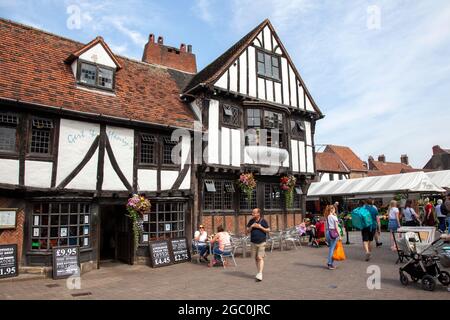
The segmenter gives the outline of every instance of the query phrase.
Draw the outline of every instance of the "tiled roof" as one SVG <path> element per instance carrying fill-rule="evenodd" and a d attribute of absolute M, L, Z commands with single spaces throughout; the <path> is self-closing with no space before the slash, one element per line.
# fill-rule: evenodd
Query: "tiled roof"
<path fill-rule="evenodd" d="M 327 145 L 327 146 L 324 151 L 325 152 L 331 152 L 336 154 L 343 162 L 348 169 L 352 171 L 360 171 L 367 172 L 368 169 L 364 166 L 364 163 L 350 148 L 345 146 Z"/>
<path fill-rule="evenodd" d="M 371 163 L 375 169 L 375 170 L 380 172 L 385 175 L 387 175 L 398 174 L 402 172 L 402 170 L 407 170 L 414 169 L 410 166 L 402 163 L 388 162 L 383 162 L 379 161 L 371 160 Z"/>
<path fill-rule="evenodd" d="M 329 152 L 321 152 L 315 154 L 316 168 L 317 171 L 329 172 L 344 173 L 350 173 L 350 171 L 346 168 L 344 164 L 339 158 L 336 154 Z"/>
<path fill-rule="evenodd" d="M 173 127 L 193 128 L 194 115 L 189 106 L 181 101 L 180 97 L 181 89 L 190 80 L 190 76 L 181 72 L 136 61 L 116 55 L 117 60 L 122 68 L 116 73 L 115 94 L 103 94 L 78 88 L 70 65 L 64 62 L 68 57 L 83 48 L 84 44 L 67 39 L 39 30 L 0 18 L 0 98 L 13 99 L 25 102 L 64 108 L 70 110 L 93 113 Z"/>

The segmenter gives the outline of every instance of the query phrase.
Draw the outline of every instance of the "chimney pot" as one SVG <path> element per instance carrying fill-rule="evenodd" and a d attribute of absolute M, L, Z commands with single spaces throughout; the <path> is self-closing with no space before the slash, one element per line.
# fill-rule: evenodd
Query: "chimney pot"
<path fill-rule="evenodd" d="M 149 43 L 154 43 L 155 41 L 155 39 L 154 34 L 150 34 L 149 37 Z"/>
<path fill-rule="evenodd" d="M 180 48 L 181 53 L 182 52 L 186 52 L 186 45 L 183 43 L 181 43 Z"/>
<path fill-rule="evenodd" d="M 409 159 L 407 155 L 406 154 L 402 154 L 404 155 L 401 155 L 401 162 L 402 164 L 409 165 Z"/>
<path fill-rule="evenodd" d="M 192 45 L 188 45 L 187 47 L 187 51 L 188 53 L 192 53 Z"/>
<path fill-rule="evenodd" d="M 384 154 L 378 156 L 378 161 L 383 162 L 383 163 L 386 162 L 386 158 Z"/>
<path fill-rule="evenodd" d="M 164 37 L 160 36 L 158 38 L 158 44 L 163 45 L 163 38 Z"/>
<path fill-rule="evenodd" d="M 435 147 L 434 145 L 432 149 L 433 151 L 433 155 L 435 155 L 443 153 L 443 151 L 439 145 L 435 145 Z"/>

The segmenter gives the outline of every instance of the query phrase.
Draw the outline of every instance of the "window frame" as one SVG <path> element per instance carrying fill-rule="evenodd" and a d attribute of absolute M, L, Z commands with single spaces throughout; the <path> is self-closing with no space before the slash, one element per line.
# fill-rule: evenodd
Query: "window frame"
<path fill-rule="evenodd" d="M 80 59 L 78 59 L 77 64 L 77 73 L 76 78 L 77 80 L 77 84 L 83 86 L 90 88 L 113 92 L 115 91 L 116 81 L 116 69 L 111 67 L 95 63 Z M 82 64 L 86 64 L 92 66 L 96 68 L 95 83 L 95 85 L 81 82 L 81 70 Z M 112 73 L 112 86 L 111 88 L 107 88 L 99 85 L 99 70 L 100 68 L 111 71 Z"/>
<path fill-rule="evenodd" d="M 15 137 L 14 150 L 12 150 L 0 149 L 0 155 L 8 157 L 9 156 L 18 156 L 19 150 L 20 137 L 19 132 L 19 127 L 21 124 L 21 120 L 22 120 L 19 114 L 17 113 L 11 112 L 5 111 L 7 112 L 0 112 L 0 118 L 1 120 L 3 116 L 9 117 L 7 116 L 15 117 L 16 122 L 14 123 L 6 121 L 0 120 L 0 127 L 7 128 L 14 128 L 15 130 Z"/>
<path fill-rule="evenodd" d="M 157 134 L 148 133 L 144 132 L 139 132 L 138 135 L 138 142 L 137 146 L 138 150 L 137 149 L 138 156 L 137 154 L 138 162 L 138 167 L 145 168 L 154 168 L 158 166 L 159 160 L 159 139 Z M 155 137 L 153 153 L 154 157 L 154 163 L 146 163 L 141 161 L 142 157 L 142 144 L 143 136 L 147 135 Z"/>
<path fill-rule="evenodd" d="M 220 121 L 222 126 L 224 127 L 235 128 L 239 128 L 241 127 L 242 119 L 241 120 L 242 113 L 241 108 L 233 104 L 229 103 L 222 103 L 221 108 L 221 113 L 220 117 L 221 121 Z M 238 114 L 237 117 L 238 123 L 227 122 L 225 113 L 226 108 L 230 108 L 232 113 L 234 109 L 235 110 L 236 110 Z M 232 120 L 234 115 L 230 116 Z"/>
<path fill-rule="evenodd" d="M 255 60 L 257 77 L 263 78 L 269 80 L 270 80 L 281 83 L 282 82 L 281 65 L 281 55 L 268 51 L 264 50 L 261 48 L 256 48 L 255 53 L 256 55 Z M 259 53 L 263 54 L 264 60 L 264 74 L 261 74 L 259 70 L 259 63 L 263 63 L 259 60 Z M 266 73 L 266 55 L 271 57 L 270 58 L 270 63 L 271 73 L 270 75 Z M 278 78 L 274 77 L 273 74 L 274 65 L 273 62 L 273 58 L 274 60 L 275 58 L 278 63 L 278 67 L 274 67 L 278 69 Z"/>
<path fill-rule="evenodd" d="M 283 194 L 280 187 L 279 183 L 264 183 L 263 185 L 264 187 L 263 192 L 264 190 L 263 207 L 266 212 L 267 211 L 278 211 L 283 210 Z M 271 189 L 270 194 L 279 192 L 278 203 L 276 201 L 276 197 L 272 197 L 272 195 L 270 195 L 269 202 L 269 206 L 267 205 L 266 190 L 267 186 Z M 275 204 L 276 206 L 273 205 Z"/>
<path fill-rule="evenodd" d="M 55 144 L 55 135 L 57 123 L 56 119 L 51 117 L 31 116 L 29 119 L 27 140 L 26 157 L 28 159 L 34 159 L 32 158 L 40 159 L 44 159 L 53 160 L 54 150 L 58 147 Z M 40 153 L 31 151 L 33 135 L 33 128 L 34 130 L 33 120 L 38 120 L 38 119 L 51 121 L 53 128 L 48 128 L 50 133 L 48 151 L 48 153 Z M 43 128 L 36 128 L 40 130 Z"/>
<path fill-rule="evenodd" d="M 279 131 L 280 137 L 279 141 L 279 145 L 277 146 L 272 145 L 272 141 L 270 138 L 270 146 L 269 143 L 269 136 L 267 136 L 267 141 L 268 145 L 266 146 L 270 147 L 288 150 L 288 135 L 286 129 L 287 115 L 281 110 L 276 110 L 271 108 L 257 107 L 259 108 L 252 107 L 245 109 L 245 127 L 246 133 L 249 129 L 253 129 L 257 131 L 260 130 L 269 130 L 276 129 Z M 282 129 L 278 128 L 266 128 L 265 117 L 266 112 L 271 112 L 276 114 L 280 114 L 282 118 Z M 259 110 L 259 116 L 260 116 L 259 120 L 260 126 L 258 127 L 253 126 L 249 126 L 248 119 L 248 110 Z M 247 133 L 245 136 L 245 146 L 250 146 L 249 141 L 249 136 Z M 256 146 L 261 146 L 259 137 Z"/>
<path fill-rule="evenodd" d="M 203 212 L 233 212 L 237 195 L 236 188 L 235 188 L 233 179 L 219 179 L 207 178 L 203 180 L 204 189 L 203 194 L 202 208 Z M 207 191 L 207 184 L 213 184 L 216 191 Z M 226 200 L 225 194 L 230 195 Z M 219 205 L 216 203 L 219 202 Z"/>
<path fill-rule="evenodd" d="M 160 134 L 159 136 L 159 140 L 160 148 L 159 146 L 160 153 L 159 158 L 159 162 L 158 162 L 162 168 L 177 168 L 181 165 L 171 162 L 173 163 L 164 163 L 164 151 L 165 145 L 170 143 L 166 143 L 166 138 L 170 140 L 173 146 L 172 149 L 182 140 L 176 141 L 172 141 L 171 138 L 171 134 L 168 135 L 164 134 Z"/>
<path fill-rule="evenodd" d="M 93 226 L 92 221 L 93 214 L 92 207 L 92 203 L 84 201 L 33 201 L 32 203 L 30 229 L 30 234 L 28 247 L 31 253 L 39 253 L 52 252 L 51 241 L 56 240 L 57 246 L 74 246 L 69 243 L 69 238 L 77 238 L 77 246 L 79 246 L 81 250 L 92 250 L 92 236 L 94 235 L 92 231 Z M 45 249 L 33 249 L 33 243 L 34 239 L 40 242 L 45 239 L 47 248 Z M 58 233 L 56 237 L 52 237 L 51 232 L 52 228 L 58 228 Z M 76 235 L 70 236 L 70 228 L 76 227 L 77 232 Z M 61 224 L 61 216 L 67 216 L 67 224 Z M 58 216 L 58 224 L 52 224 L 52 216 Z M 88 223 L 81 223 L 81 217 L 83 217 L 88 216 Z M 68 206 L 67 212 L 62 212 L 61 207 L 63 204 Z M 71 223 L 71 216 L 77 216 L 77 223 Z M 42 217 L 44 216 L 48 217 L 47 224 L 42 224 Z M 65 227 L 66 229 L 66 236 L 61 236 L 61 229 Z M 41 236 L 41 231 L 46 228 L 47 230 L 47 236 Z M 71 208 L 73 205 L 77 205 L 77 212 L 72 212 Z M 44 213 L 43 210 L 43 205 L 48 205 L 48 212 Z M 53 212 L 53 205 L 57 205 L 59 209 L 58 212 Z M 39 236 L 34 236 L 34 229 L 39 229 Z M 35 212 L 35 207 L 36 205 L 40 206 L 40 212 Z M 84 247 L 84 238 L 88 238 L 88 245 Z M 66 244 L 60 244 L 60 240 L 64 239 L 67 240 Z M 39 217 L 39 223 L 35 225 L 35 217 Z M 84 234 L 84 231 L 87 226 L 88 230 L 88 234 Z M 86 206 L 90 209 L 86 211 Z M 81 228 L 84 230 L 80 233 Z"/>

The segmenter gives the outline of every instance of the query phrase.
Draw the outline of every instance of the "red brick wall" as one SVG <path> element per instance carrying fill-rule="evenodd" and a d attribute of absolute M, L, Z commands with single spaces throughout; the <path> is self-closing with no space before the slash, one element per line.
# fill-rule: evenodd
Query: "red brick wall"
<path fill-rule="evenodd" d="M 23 252 L 24 234 L 25 212 L 22 205 L 17 213 L 17 225 L 16 229 L 0 230 L 0 245 L 5 244 L 17 244 L 18 250 L 18 260 L 19 264 L 21 263 L 22 253 Z M 4 198 L 0 198 L 0 208 L 15 208 L 18 206 L 12 200 Z"/>
<path fill-rule="evenodd" d="M 296 212 L 295 217 L 295 224 L 298 224 L 302 222 L 302 216 L 299 212 L 298 215 Z"/>
<path fill-rule="evenodd" d="M 246 215 L 239 215 L 238 218 L 238 233 L 242 235 L 244 235 L 246 232 Z"/>
<path fill-rule="evenodd" d="M 204 215 L 202 220 L 201 222 L 205 227 L 206 232 L 207 230 L 208 235 L 213 233 L 212 232 L 213 227 L 212 224 L 212 216 L 206 216 Z"/>
<path fill-rule="evenodd" d="M 217 233 L 217 227 L 221 225 L 223 226 L 224 225 L 224 221 L 223 216 L 214 216 L 214 232 L 212 233 Z"/>
<path fill-rule="evenodd" d="M 192 73 L 196 73 L 197 70 L 196 65 L 196 59 L 194 54 L 190 53 L 185 50 L 178 50 L 178 54 L 173 50 L 169 52 L 170 47 L 156 43 L 150 42 L 145 45 L 142 61 L 146 62 L 161 65 L 172 68 Z"/>
<path fill-rule="evenodd" d="M 235 217 L 233 216 L 225 216 L 225 230 L 232 233 L 235 233 Z"/>
<path fill-rule="evenodd" d="M 270 229 L 273 230 L 278 230 L 278 226 L 277 222 L 276 215 L 269 215 L 270 219 L 266 219 L 269 221 L 270 225 Z"/>
<path fill-rule="evenodd" d="M 294 214 L 292 213 L 288 213 L 287 216 L 287 227 L 289 228 L 294 226 L 295 225 L 294 222 Z"/>
<path fill-rule="evenodd" d="M 284 220 L 284 215 L 280 214 L 277 214 L 278 226 L 278 230 L 281 230 L 285 229 Z"/>

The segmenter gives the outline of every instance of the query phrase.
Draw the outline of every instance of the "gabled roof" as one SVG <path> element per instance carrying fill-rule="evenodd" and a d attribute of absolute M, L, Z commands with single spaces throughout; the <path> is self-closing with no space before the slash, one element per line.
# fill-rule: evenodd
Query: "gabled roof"
<path fill-rule="evenodd" d="M 65 61 L 69 55 L 79 52 L 86 48 L 84 44 L 0 18 L 0 59 L 1 63 L 0 82 L 0 98 L 16 100 L 28 103 L 54 107 L 94 114 L 100 114 L 126 120 L 132 120 L 157 125 L 192 129 L 195 117 L 189 106 L 180 99 L 181 87 L 184 87 L 190 76 L 178 71 L 156 66 L 122 57 L 116 56 L 123 69 L 116 73 L 114 93 L 104 94 L 78 87 L 70 66 Z"/>
<path fill-rule="evenodd" d="M 327 146 L 324 151 L 325 152 L 331 152 L 336 154 L 343 162 L 347 168 L 351 171 L 367 172 L 368 170 L 364 163 L 350 148 L 345 146 L 327 145 Z"/>
<path fill-rule="evenodd" d="M 397 174 L 402 173 L 402 170 L 406 170 L 404 171 L 409 172 L 409 170 L 413 170 L 413 169 L 410 165 L 402 164 L 404 163 L 388 162 L 384 162 L 380 161 L 370 160 L 372 165 L 375 169 L 375 171 L 379 171 L 382 174 L 386 175 Z"/>
<path fill-rule="evenodd" d="M 271 31 L 282 51 L 302 85 L 311 102 L 312 106 L 318 114 L 322 116 L 322 112 L 317 105 L 306 87 L 299 73 L 273 27 L 271 23 L 268 19 L 266 19 L 233 45 L 220 56 L 195 75 L 184 90 L 184 93 L 188 93 L 196 88 L 200 86 L 212 86 L 220 77 L 234 62 L 239 56 L 254 40 L 262 29 L 267 26 Z"/>
<path fill-rule="evenodd" d="M 87 51 L 91 48 L 98 44 L 102 45 L 102 46 L 107 53 L 117 66 L 117 70 L 122 68 L 122 67 L 120 63 L 109 47 L 104 41 L 102 37 L 99 36 L 75 52 L 71 53 L 67 59 L 66 60 L 67 64 L 72 62 L 76 59 L 80 57 L 83 53 Z"/>
<path fill-rule="evenodd" d="M 315 158 L 316 168 L 317 171 L 326 172 L 344 173 L 346 174 L 350 173 L 350 172 L 336 154 L 329 152 L 321 152 L 315 154 Z"/>

